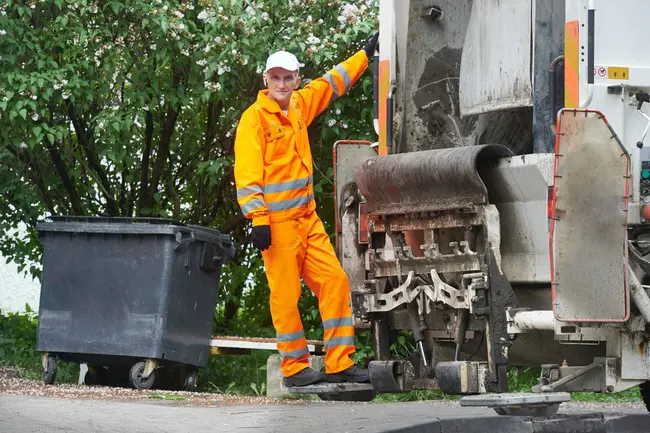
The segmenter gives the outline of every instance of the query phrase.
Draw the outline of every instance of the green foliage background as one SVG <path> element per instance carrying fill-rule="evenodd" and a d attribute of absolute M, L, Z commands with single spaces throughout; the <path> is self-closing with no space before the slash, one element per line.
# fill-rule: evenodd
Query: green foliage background
<path fill-rule="evenodd" d="M 249 226 L 237 205 L 233 180 L 233 145 L 235 128 L 241 112 L 253 102 L 262 85 L 261 70 L 269 53 L 281 48 L 295 52 L 304 66 L 300 74 L 307 80 L 317 77 L 358 50 L 376 30 L 377 0 L 348 4 L 342 1 L 232 0 L 90 1 L 86 0 L 7 0 L 0 4 L 0 239 L 0 252 L 23 271 L 40 277 L 41 247 L 34 225 L 45 215 L 89 215 L 161 217 L 217 228 L 232 235 L 237 245 L 237 258 L 224 268 L 217 314 L 217 332 L 236 332 L 241 335 L 271 333 L 267 286 L 260 255 L 249 246 Z M 337 139 L 376 139 L 372 127 L 372 80 L 370 69 L 346 97 L 338 99 L 310 128 L 318 211 L 331 232 L 333 220 L 331 149 Z M 306 319 L 305 328 L 315 337 L 320 326 L 313 297 L 308 293 L 300 303 Z M 15 230 L 23 223 L 28 228 L 25 236 Z"/>

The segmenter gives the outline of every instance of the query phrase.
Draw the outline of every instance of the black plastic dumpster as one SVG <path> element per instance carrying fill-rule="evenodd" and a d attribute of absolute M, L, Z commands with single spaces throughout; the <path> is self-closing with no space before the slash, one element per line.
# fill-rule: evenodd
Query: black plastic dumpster
<path fill-rule="evenodd" d="M 164 219 L 81 217 L 53 217 L 37 226 L 44 250 L 37 344 L 37 350 L 43 353 L 43 379 L 47 384 L 55 381 L 57 360 L 88 364 L 93 383 L 106 383 L 126 375 L 135 388 L 152 388 L 157 376 L 180 381 L 180 386 L 190 390 L 195 387 L 198 368 L 207 367 L 221 267 L 234 256 L 234 247 L 229 237 L 213 229 L 187 225 Z"/>

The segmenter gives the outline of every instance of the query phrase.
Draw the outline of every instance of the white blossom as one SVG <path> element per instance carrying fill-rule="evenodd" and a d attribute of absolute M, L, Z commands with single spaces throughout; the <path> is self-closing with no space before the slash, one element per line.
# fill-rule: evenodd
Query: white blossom
<path fill-rule="evenodd" d="M 327 123 L 329 127 L 333 127 L 336 123 L 336 120 L 332 119 L 329 119 Z"/>
<path fill-rule="evenodd" d="M 214 41 L 218 44 L 219 44 L 223 41 L 222 40 L 220 36 L 218 36 L 214 38 Z"/>
<path fill-rule="evenodd" d="M 219 83 L 213 83 L 209 81 L 204 81 L 204 87 L 208 90 L 212 92 L 215 92 L 221 90 L 221 84 Z"/>
<path fill-rule="evenodd" d="M 196 62 L 199 66 L 204 67 L 208 62 L 206 61 L 208 60 L 202 59 Z"/>
<path fill-rule="evenodd" d="M 184 18 L 184 14 L 182 12 L 178 11 L 174 11 L 173 13 L 176 17 L 180 19 Z"/>
<path fill-rule="evenodd" d="M 69 95 L 65 92 L 62 93 L 62 98 L 67 100 L 69 97 Z"/>
<path fill-rule="evenodd" d="M 336 114 L 339 115 L 341 114 L 341 110 L 340 109 L 336 109 Z"/>
<path fill-rule="evenodd" d="M 32 113 L 30 117 L 31 117 L 34 122 L 38 121 L 39 117 L 37 113 Z"/>
<path fill-rule="evenodd" d="M 20 145 L 21 149 L 22 147 L 23 149 L 28 147 L 26 143 L 25 142 L 21 142 Z"/>
<path fill-rule="evenodd" d="M 200 20 L 205 20 L 209 17 L 208 13 L 204 10 L 200 12 L 197 18 Z"/>
<path fill-rule="evenodd" d="M 261 16 L 264 21 L 268 21 L 269 17 L 269 14 L 267 12 L 263 12 Z"/>
<path fill-rule="evenodd" d="M 6 35 L 7 32 L 4 30 L 0 30 L 0 36 L 2 36 Z"/>

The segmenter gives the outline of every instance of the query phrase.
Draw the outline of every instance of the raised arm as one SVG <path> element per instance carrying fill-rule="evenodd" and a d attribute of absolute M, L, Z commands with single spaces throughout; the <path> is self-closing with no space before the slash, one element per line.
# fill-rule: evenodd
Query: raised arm
<path fill-rule="evenodd" d="M 308 125 L 321 113 L 329 106 L 330 102 L 344 95 L 356 82 L 361 76 L 368 66 L 368 58 L 365 50 L 360 50 L 352 56 L 329 71 L 321 77 L 312 81 L 302 89 L 296 92 L 298 105 L 303 115 L 303 118 Z"/>

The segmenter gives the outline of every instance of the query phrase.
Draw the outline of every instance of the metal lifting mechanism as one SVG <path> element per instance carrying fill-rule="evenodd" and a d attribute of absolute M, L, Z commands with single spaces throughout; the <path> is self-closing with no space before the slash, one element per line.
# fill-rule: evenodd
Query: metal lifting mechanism
<path fill-rule="evenodd" d="M 334 152 L 337 254 L 349 278 L 356 327 L 371 331 L 375 357 L 368 362 L 373 390 L 337 389 L 336 399 L 372 399 L 376 393 L 438 388 L 448 394 L 464 395 L 460 405 L 493 407 L 498 414 L 550 416 L 575 392 L 615 393 L 640 385 L 642 398 L 650 405 L 650 296 L 650 150 L 644 143 L 650 124 L 644 108 L 650 100 L 650 67 L 639 53 L 647 51 L 640 33 L 650 9 L 647 1 L 599 2 L 584 0 L 493 3 L 488 0 L 440 0 L 434 7 L 423 1 L 380 0 L 380 53 L 375 58 L 375 126 L 379 142 L 337 142 Z M 514 394 L 508 391 L 507 371 L 511 366 L 540 366 L 539 384 L 528 393 Z M 399 358 L 389 349 L 403 330 L 410 333 L 414 346 L 411 355 Z"/>

